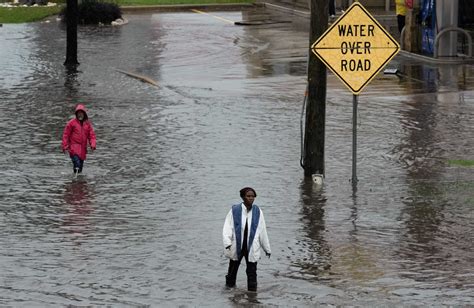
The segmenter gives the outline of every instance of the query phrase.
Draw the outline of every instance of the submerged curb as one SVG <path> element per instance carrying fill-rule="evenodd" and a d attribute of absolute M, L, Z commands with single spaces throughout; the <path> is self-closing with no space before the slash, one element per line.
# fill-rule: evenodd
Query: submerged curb
<path fill-rule="evenodd" d="M 184 11 L 193 9 L 197 9 L 213 11 L 222 10 L 239 10 L 243 8 L 259 7 L 263 7 L 265 5 L 258 3 L 231 3 L 227 4 L 193 4 L 171 5 L 157 5 L 135 6 L 119 6 L 123 12 L 131 12 L 150 11 L 167 12 Z"/>

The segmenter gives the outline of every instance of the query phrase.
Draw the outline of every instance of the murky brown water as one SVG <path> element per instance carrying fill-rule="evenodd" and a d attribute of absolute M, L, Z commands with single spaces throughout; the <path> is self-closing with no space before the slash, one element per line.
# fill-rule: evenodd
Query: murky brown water
<path fill-rule="evenodd" d="M 0 306 L 102 306 L 120 307 L 149 306 L 227 306 L 260 303 L 266 306 L 348 305 L 357 306 L 468 306 L 474 304 L 474 224 L 473 169 L 448 165 L 449 159 L 473 159 L 474 129 L 474 69 L 470 66 L 429 66 L 398 56 L 391 64 L 411 78 L 379 75 L 359 97 L 358 154 L 358 190 L 354 195 L 351 184 L 351 94 L 334 76 L 329 74 L 326 139 L 326 184 L 321 190 L 304 180 L 300 162 L 300 116 L 305 84 L 307 34 L 302 21 L 260 26 L 235 26 L 209 15 L 183 13 L 129 15 L 130 24 L 119 28 L 83 28 L 79 34 L 79 72 L 67 74 L 62 65 L 65 52 L 65 32 L 54 22 L 3 26 L 0 31 L 0 298 Z M 259 261 L 259 293 L 247 295 L 244 265 L 239 273 L 237 290 L 225 290 L 223 285 L 227 262 L 222 253 L 221 234 L 223 220 L 231 204 L 239 201 L 238 190 L 249 184 L 258 192 L 257 202 L 264 210 L 273 252 L 272 258 Z M 73 179 L 69 161 L 59 150 L 62 129 L 78 101 L 86 103 L 98 137 L 98 150 L 87 158 L 84 177 Z M 116 69 L 137 72 L 159 81 L 159 89 L 120 74 Z M 234 21 L 256 17 L 260 13 L 220 12 L 212 14 Z"/>

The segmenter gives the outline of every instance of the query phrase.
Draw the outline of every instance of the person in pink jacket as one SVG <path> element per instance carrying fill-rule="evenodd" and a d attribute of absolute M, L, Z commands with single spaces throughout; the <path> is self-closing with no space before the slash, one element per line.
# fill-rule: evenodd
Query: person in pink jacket
<path fill-rule="evenodd" d="M 87 152 L 87 144 L 89 143 L 92 150 L 96 150 L 96 137 L 92 126 L 88 118 L 86 109 L 84 105 L 78 104 L 75 110 L 75 118 L 70 120 L 66 125 L 63 133 L 62 142 L 62 152 L 68 151 L 72 160 L 74 173 L 81 173 L 82 171 Z"/>

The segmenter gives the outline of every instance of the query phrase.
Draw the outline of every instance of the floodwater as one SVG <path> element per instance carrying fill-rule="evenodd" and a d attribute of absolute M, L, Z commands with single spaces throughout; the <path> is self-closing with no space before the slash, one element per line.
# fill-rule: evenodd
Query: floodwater
<path fill-rule="evenodd" d="M 358 125 L 358 190 L 351 186 L 352 95 L 334 75 L 328 74 L 325 181 L 322 188 L 305 179 L 300 164 L 300 119 L 305 89 L 307 30 L 300 21 L 238 27 L 227 21 L 256 20 L 266 16 L 263 11 L 214 12 L 208 15 L 191 12 L 126 15 L 130 23 L 121 27 L 84 27 L 79 30 L 79 71 L 66 71 L 62 64 L 65 57 L 65 31 L 56 21 L 2 26 L 0 35 L 0 306 L 29 307 L 72 307 L 241 306 L 259 304 L 266 306 L 474 306 L 474 194 L 474 169 L 451 164 L 449 160 L 472 160 L 474 140 L 474 68 L 467 65 L 429 65 L 398 55 L 388 66 L 400 69 L 402 76 L 379 74 L 359 96 Z M 256 202 L 264 211 L 272 249 L 271 259 L 263 258 L 258 265 L 259 291 L 255 294 L 246 292 L 245 264 L 241 266 L 235 290 L 224 289 L 227 261 L 222 253 L 221 232 L 224 219 L 231 205 L 240 201 L 238 190 L 244 186 L 254 186 L 258 195 Z M 97 151 L 89 154 L 82 177 L 73 178 L 70 160 L 59 151 L 62 130 L 78 101 L 86 104 L 98 138 Z M 159 82 L 158 88 L 119 73 L 118 69 L 145 75 Z"/>

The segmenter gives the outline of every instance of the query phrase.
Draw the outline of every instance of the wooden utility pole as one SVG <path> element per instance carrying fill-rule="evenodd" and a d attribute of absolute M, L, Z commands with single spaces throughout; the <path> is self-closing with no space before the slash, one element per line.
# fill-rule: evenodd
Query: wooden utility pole
<path fill-rule="evenodd" d="M 65 66 L 77 66 L 79 63 L 77 59 L 77 35 L 78 13 L 78 0 L 67 0 L 66 17 L 67 38 L 66 55 L 66 59 L 64 63 Z"/>
<path fill-rule="evenodd" d="M 324 175 L 325 122 L 327 74 L 325 64 L 309 49 L 308 74 L 308 97 L 306 111 L 306 115 L 304 139 L 304 157 L 303 166 L 305 176 L 310 176 L 314 174 L 319 174 Z M 311 0 L 311 8 L 310 28 L 309 47 L 325 32 L 328 27 L 328 0 Z"/>

